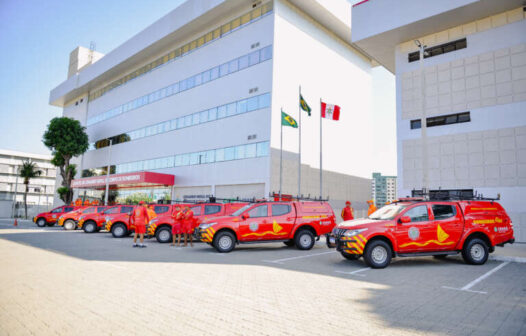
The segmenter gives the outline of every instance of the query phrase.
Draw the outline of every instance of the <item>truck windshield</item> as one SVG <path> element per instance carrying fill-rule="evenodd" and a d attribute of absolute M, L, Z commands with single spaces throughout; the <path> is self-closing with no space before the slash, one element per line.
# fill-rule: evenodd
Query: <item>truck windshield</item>
<path fill-rule="evenodd" d="M 239 216 L 246 210 L 252 206 L 252 204 L 248 204 L 234 212 L 231 216 Z"/>
<path fill-rule="evenodd" d="M 408 206 L 407 205 L 393 204 L 389 205 L 387 205 L 379 209 L 373 213 L 368 217 L 369 219 L 380 220 L 392 220 L 397 215 L 404 209 Z"/>

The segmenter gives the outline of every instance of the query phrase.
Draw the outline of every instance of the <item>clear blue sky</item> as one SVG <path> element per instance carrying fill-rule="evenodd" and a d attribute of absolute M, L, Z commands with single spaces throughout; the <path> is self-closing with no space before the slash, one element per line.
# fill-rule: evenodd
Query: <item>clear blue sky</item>
<path fill-rule="evenodd" d="M 61 108 L 50 106 L 48 102 L 50 90 L 66 79 L 70 52 L 79 45 L 89 47 L 91 41 L 96 42 L 96 50 L 105 54 L 112 50 L 143 29 L 181 4 L 185 0 L 130 1 L 118 0 L 0 0 L 0 103 L 0 148 L 36 153 L 49 153 L 48 149 L 43 145 L 41 139 L 47 125 L 52 118 L 62 114 Z M 374 162 L 375 170 L 387 174 L 396 174 L 395 101 L 394 76 L 382 68 L 375 68 L 374 117 L 377 129 L 374 146 L 376 156 Z"/>

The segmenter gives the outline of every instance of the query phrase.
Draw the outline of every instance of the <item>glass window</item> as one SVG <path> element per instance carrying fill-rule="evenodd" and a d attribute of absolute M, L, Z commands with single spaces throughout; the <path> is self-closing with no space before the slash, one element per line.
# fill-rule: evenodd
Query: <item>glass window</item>
<path fill-rule="evenodd" d="M 156 214 L 160 214 L 168 212 L 169 208 L 169 206 L 154 206 L 154 211 Z"/>
<path fill-rule="evenodd" d="M 237 60 L 230 61 L 229 64 L 229 73 L 232 73 L 238 71 L 238 60 L 236 59 Z"/>
<path fill-rule="evenodd" d="M 205 162 L 208 163 L 213 163 L 215 160 L 215 150 L 210 150 L 205 152 Z"/>
<path fill-rule="evenodd" d="M 246 113 L 247 111 L 247 100 L 242 100 L 237 102 L 237 112 L 238 114 L 242 113 Z"/>
<path fill-rule="evenodd" d="M 234 30 L 238 28 L 240 26 L 241 22 L 240 18 L 238 18 L 231 21 L 231 26 L 232 30 Z"/>
<path fill-rule="evenodd" d="M 432 205 L 432 210 L 436 221 L 437 220 L 441 220 L 453 217 L 456 215 L 456 207 L 455 207 L 451 205 L 447 205 L 435 204 L 436 205 Z"/>
<path fill-rule="evenodd" d="M 203 75 L 199 74 L 192 77 L 194 78 L 195 86 L 198 86 L 202 84 L 202 76 Z"/>
<path fill-rule="evenodd" d="M 190 89 L 194 87 L 195 86 L 195 82 L 194 77 L 191 77 L 186 80 L 187 82 L 187 89 Z"/>
<path fill-rule="evenodd" d="M 262 12 L 261 7 L 254 9 L 251 13 L 252 20 L 257 18 L 261 16 Z"/>
<path fill-rule="evenodd" d="M 246 144 L 245 154 L 245 158 L 252 158 L 256 157 L 256 154 L 257 148 L 256 144 L 248 144 L 247 146 Z"/>
<path fill-rule="evenodd" d="M 52 213 L 59 213 L 63 212 L 64 207 L 60 207 L 60 208 L 55 209 L 50 212 Z"/>
<path fill-rule="evenodd" d="M 264 204 L 266 205 L 263 205 L 257 206 L 248 211 L 247 215 L 248 214 L 250 218 L 267 217 L 268 215 L 268 205 Z"/>
<path fill-rule="evenodd" d="M 201 215 L 201 206 L 195 206 L 190 208 L 193 212 L 195 216 L 197 216 Z"/>
<path fill-rule="evenodd" d="M 411 218 L 411 222 L 420 222 L 427 221 L 429 220 L 428 215 L 427 205 L 421 205 L 413 208 L 412 208 L 406 212 L 405 212 L 404 216 L 408 216 Z"/>
<path fill-rule="evenodd" d="M 217 118 L 217 108 L 213 108 L 209 110 L 208 109 L 208 113 L 209 119 L 210 121 L 218 119 Z"/>
<path fill-rule="evenodd" d="M 192 125 L 192 121 L 193 121 L 192 115 L 189 115 L 184 117 L 185 119 L 185 124 L 184 122 L 185 127 L 191 126 Z"/>
<path fill-rule="evenodd" d="M 206 71 L 202 73 L 202 82 L 205 83 L 211 80 L 211 71 L 209 70 L 210 71 Z"/>
<path fill-rule="evenodd" d="M 225 160 L 224 156 L 225 154 L 225 150 L 223 149 L 216 149 L 215 152 L 215 161 L 217 162 L 221 162 Z"/>
<path fill-rule="evenodd" d="M 227 109 L 226 105 L 225 105 L 218 107 L 218 119 L 225 118 L 226 116 L 226 111 Z"/>
<path fill-rule="evenodd" d="M 171 156 L 166 158 L 166 167 L 173 167 L 174 165 L 174 158 L 175 160 L 174 156 Z"/>
<path fill-rule="evenodd" d="M 211 69 L 210 72 L 211 73 L 210 80 L 214 80 L 218 78 L 219 74 L 219 67 L 215 67 Z"/>
<path fill-rule="evenodd" d="M 221 28 L 221 35 L 227 34 L 231 29 L 230 23 L 226 23 L 228 24 L 224 24 Z"/>
<path fill-rule="evenodd" d="M 245 157 L 245 145 L 240 145 L 235 147 L 235 159 L 244 159 Z"/>
<path fill-rule="evenodd" d="M 220 212 L 221 210 L 221 206 L 219 205 L 205 205 L 204 208 L 204 214 L 207 215 L 216 214 Z"/>
<path fill-rule="evenodd" d="M 186 80 L 183 80 L 179 82 L 179 91 L 185 91 L 187 88 L 187 84 Z"/>
<path fill-rule="evenodd" d="M 260 56 L 259 51 L 256 51 L 249 54 L 249 65 L 252 66 L 260 62 Z"/>
<path fill-rule="evenodd" d="M 192 125 L 196 125 L 199 124 L 200 120 L 199 122 L 199 115 L 201 114 L 197 113 L 193 113 L 195 114 L 192 114 Z"/>
<path fill-rule="evenodd" d="M 113 207 L 108 209 L 107 209 L 102 213 L 107 214 L 114 214 L 119 213 L 119 207 Z"/>
<path fill-rule="evenodd" d="M 262 62 L 272 58 L 272 46 L 268 46 L 260 50 L 260 61 Z"/>
<path fill-rule="evenodd" d="M 248 23 L 251 19 L 251 14 L 250 12 L 246 14 L 241 17 L 241 23 L 242 25 Z"/>
<path fill-rule="evenodd" d="M 175 157 L 174 166 L 177 167 L 182 165 L 182 155 L 176 155 Z"/>
<path fill-rule="evenodd" d="M 131 206 L 122 206 L 120 210 L 120 213 L 131 213 L 133 211 L 133 207 Z"/>
<path fill-rule="evenodd" d="M 259 157 L 268 156 L 269 154 L 269 142 L 260 142 L 262 143 L 257 143 L 257 156 Z"/>
<path fill-rule="evenodd" d="M 179 92 L 179 83 L 174 83 L 176 84 L 172 84 L 171 86 L 173 90 L 174 95 L 175 94 Z"/>
<path fill-rule="evenodd" d="M 204 111 L 203 111 L 199 113 L 199 119 L 200 123 L 203 123 L 208 121 L 208 110 Z"/>
<path fill-rule="evenodd" d="M 166 88 L 162 88 L 164 89 L 161 89 L 159 94 L 160 96 L 159 98 L 161 99 L 166 97 Z"/>
<path fill-rule="evenodd" d="M 213 39 L 215 39 L 219 38 L 221 33 L 221 29 L 219 28 L 218 28 L 214 30 L 213 33 Z"/>
<path fill-rule="evenodd" d="M 227 63 L 220 65 L 219 70 L 219 76 L 222 77 L 228 74 L 229 67 L 228 63 Z"/>
<path fill-rule="evenodd" d="M 184 117 L 179 117 L 181 118 L 177 118 L 177 128 L 181 128 L 185 127 L 184 121 Z"/>
<path fill-rule="evenodd" d="M 253 111 L 258 109 L 258 97 L 251 97 L 253 98 L 249 98 L 247 102 L 247 111 Z"/>
<path fill-rule="evenodd" d="M 189 165 L 190 159 L 190 155 L 188 154 L 183 154 L 182 157 L 181 162 L 183 166 Z"/>
<path fill-rule="evenodd" d="M 235 158 L 235 147 L 229 147 L 224 149 L 224 159 L 225 161 L 234 160 Z"/>
<path fill-rule="evenodd" d="M 258 105 L 259 109 L 269 107 L 270 105 L 270 94 L 268 93 L 266 94 L 260 95 L 258 98 Z"/>
<path fill-rule="evenodd" d="M 206 34 L 205 37 L 205 43 L 206 43 L 210 42 L 213 38 L 213 34 L 214 33 L 210 32 Z"/>
<path fill-rule="evenodd" d="M 272 204 L 272 216 L 279 216 L 287 214 L 291 211 L 291 209 L 290 205 L 286 204 Z"/>
<path fill-rule="evenodd" d="M 170 121 L 170 130 L 174 130 L 177 129 L 177 121 L 178 120 L 174 119 Z"/>
<path fill-rule="evenodd" d="M 189 164 L 191 165 L 195 165 L 200 163 L 200 157 L 199 153 L 191 153 L 190 156 L 190 160 Z"/>
<path fill-rule="evenodd" d="M 170 96 L 174 93 L 173 90 L 173 86 L 171 85 L 167 87 L 166 88 L 166 96 Z"/>
<path fill-rule="evenodd" d="M 248 65 L 249 60 L 248 55 L 246 55 L 239 58 L 239 64 L 238 69 L 240 70 L 245 68 L 249 66 Z"/>
<path fill-rule="evenodd" d="M 231 116 L 236 114 L 236 103 L 232 103 L 227 105 L 227 116 Z"/>

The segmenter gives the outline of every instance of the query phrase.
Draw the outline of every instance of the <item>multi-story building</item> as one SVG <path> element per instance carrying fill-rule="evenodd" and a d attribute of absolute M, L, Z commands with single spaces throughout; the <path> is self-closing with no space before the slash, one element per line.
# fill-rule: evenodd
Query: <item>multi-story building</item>
<path fill-rule="evenodd" d="M 130 194 L 130 185 L 158 197 L 170 192 L 173 199 L 201 198 L 210 195 L 218 197 L 264 197 L 280 189 L 281 108 L 299 122 L 299 88 L 312 110 L 312 116 L 302 114 L 301 194 L 320 197 L 320 99 L 341 106 L 340 121 L 323 120 L 323 197 L 330 197 L 339 207 L 347 199 L 363 203 L 370 197 L 371 149 L 368 144 L 372 143 L 372 88 L 371 59 L 350 44 L 350 4 L 344 0 L 330 2 L 315 0 L 236 1 L 232 0 L 189 0 L 100 59 L 78 55 L 91 50 L 79 49 L 70 63 L 70 77 L 50 92 L 50 104 L 64 108 L 63 115 L 80 120 L 86 127 L 92 147 L 78 162 L 82 175 L 73 183 L 74 187 L 104 189 L 105 179 L 96 176 L 105 174 L 109 165 L 112 187 Z M 299 142 L 298 129 L 283 127 L 283 164 L 282 193 L 298 194 L 298 164 Z M 159 173 L 173 176 L 160 182 L 153 180 L 164 176 L 138 172 Z M 360 165 L 352 157 L 361 157 Z"/>
<path fill-rule="evenodd" d="M 384 176 L 380 173 L 372 173 L 372 198 L 376 206 L 380 207 L 395 200 L 397 197 L 397 180 L 396 176 Z"/>
<path fill-rule="evenodd" d="M 47 207 L 52 206 L 55 189 L 56 169 L 51 163 L 51 155 L 46 155 L 36 154 L 0 149 L 0 217 L 8 217 L 12 216 L 15 210 L 22 208 L 25 189 L 24 180 L 18 175 L 23 162 L 29 160 L 36 164 L 36 168 L 42 172 L 41 176 L 30 179 L 29 184 L 29 191 L 27 197 L 27 204 L 32 207 L 36 206 Z M 17 212 L 21 214 L 21 210 Z"/>
<path fill-rule="evenodd" d="M 526 209 L 523 202 L 526 197 L 526 83 L 526 26 L 524 0 L 469 0 L 447 1 L 391 0 L 369 0 L 354 5 L 352 12 L 353 41 L 358 47 L 396 75 L 397 106 L 398 192 L 401 196 L 411 195 L 411 190 L 425 187 L 431 191 L 437 189 L 481 193 L 487 197 L 500 195 L 502 204 L 510 215 L 515 226 L 516 237 L 520 241 L 526 241 Z M 424 57 L 420 58 L 420 50 L 421 44 Z"/>

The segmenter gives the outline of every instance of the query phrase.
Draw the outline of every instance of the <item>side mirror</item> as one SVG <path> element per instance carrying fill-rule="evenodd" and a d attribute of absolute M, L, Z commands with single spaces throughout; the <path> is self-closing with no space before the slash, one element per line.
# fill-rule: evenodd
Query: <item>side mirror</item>
<path fill-rule="evenodd" d="M 251 217 L 247 214 L 244 214 L 241 216 L 243 220 L 245 220 Z"/>
<path fill-rule="evenodd" d="M 408 216 L 404 216 L 400 218 L 399 221 L 400 224 L 410 223 L 411 222 L 411 218 Z"/>

